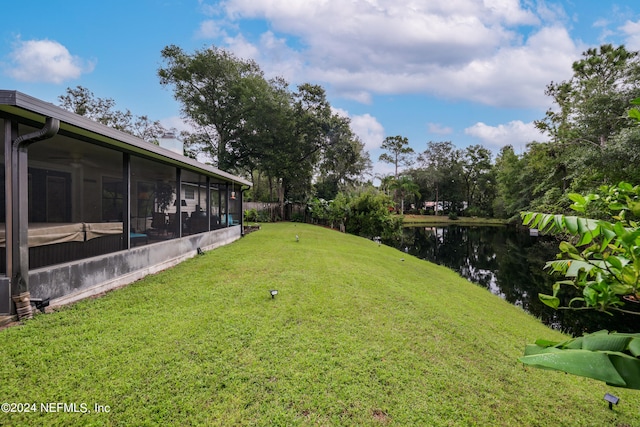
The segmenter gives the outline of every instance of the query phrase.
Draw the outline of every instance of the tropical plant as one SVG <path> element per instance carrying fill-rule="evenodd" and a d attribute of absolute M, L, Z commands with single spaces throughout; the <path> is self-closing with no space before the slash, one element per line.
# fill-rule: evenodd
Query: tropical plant
<path fill-rule="evenodd" d="M 574 302 L 582 304 L 580 308 L 595 309 L 608 313 L 613 310 L 640 315 L 637 311 L 622 309 L 626 302 L 639 303 L 640 267 L 640 187 L 623 182 L 615 186 L 604 186 L 600 188 L 602 194 L 590 194 L 585 197 L 576 193 L 569 196 L 573 202 L 571 208 L 582 214 L 593 214 L 604 219 L 591 219 L 582 217 L 533 213 L 523 213 L 524 224 L 545 230 L 567 233 L 573 237 L 573 242 L 563 241 L 560 246 L 559 260 L 547 262 L 547 267 L 564 275 L 565 279 L 555 283 L 553 287 L 553 295 L 540 295 L 541 302 L 558 309 L 560 302 L 558 293 L 562 285 L 570 285 L 582 290 L 582 297 L 573 298 L 569 303 L 569 309 Z M 534 344 L 526 347 L 524 356 L 519 359 L 522 363 L 536 367 L 561 371 L 602 381 L 613 386 L 636 389 L 640 389 L 640 334 L 623 334 L 602 331 L 562 343 L 539 340 Z M 640 114 L 635 107 L 627 113 L 630 118 L 640 123 Z M 640 105 L 640 99 L 634 99 L 632 105 Z"/>
<path fill-rule="evenodd" d="M 623 182 L 614 186 L 602 186 L 599 194 L 582 195 L 573 193 L 568 196 L 573 202 L 571 208 L 580 214 L 595 213 L 605 219 L 527 212 L 522 214 L 524 224 L 544 232 L 561 233 L 569 238 L 560 243 L 558 259 L 547 262 L 545 268 L 564 277 L 553 286 L 553 295 L 538 294 L 542 302 L 556 309 L 561 308 L 578 310 L 593 309 L 610 314 L 615 311 L 638 315 L 639 311 L 623 308 L 629 303 L 639 303 L 640 273 L 640 228 L 637 220 L 640 216 L 640 187 Z M 542 368 L 558 370 L 603 381 L 612 386 L 640 389 L 640 334 L 620 334 L 601 331 L 561 343 L 542 340 L 526 347 L 524 356 L 519 359 L 524 364 Z M 563 286 L 571 286 L 582 292 L 568 302 L 568 307 L 561 307 L 560 291 Z"/>
<path fill-rule="evenodd" d="M 585 213 L 593 202 L 601 202 L 612 213 L 611 220 L 586 218 L 559 214 L 555 215 L 531 212 L 522 213 L 523 223 L 532 228 L 537 228 L 544 232 L 563 233 L 572 237 L 559 245 L 560 252 L 558 259 L 547 262 L 545 267 L 555 273 L 560 273 L 564 278 L 554 284 L 553 295 L 540 294 L 540 298 L 545 304 L 558 309 L 561 303 L 558 294 L 563 285 L 573 286 L 581 291 L 582 295 L 571 300 L 568 308 L 586 309 L 594 309 L 609 313 L 613 310 L 636 314 L 640 312 L 622 309 L 626 301 L 638 302 L 640 281 L 640 230 L 635 218 L 640 216 L 640 187 L 623 182 L 615 186 L 601 186 L 601 194 L 590 194 L 586 196 L 573 193 L 568 196 L 573 202 L 571 208 L 580 213 Z"/>
<path fill-rule="evenodd" d="M 419 187 L 409 176 L 403 175 L 392 181 L 388 189 L 395 190 L 397 195 L 400 200 L 400 213 L 404 215 L 405 199 L 408 197 L 412 197 L 419 198 L 420 196 Z"/>
<path fill-rule="evenodd" d="M 539 339 L 535 344 L 527 345 L 524 356 L 519 359 L 522 363 L 536 367 L 557 370 L 606 382 L 609 385 L 623 388 L 640 389 L 640 334 L 609 333 L 605 330 L 562 342 L 552 342 Z"/>

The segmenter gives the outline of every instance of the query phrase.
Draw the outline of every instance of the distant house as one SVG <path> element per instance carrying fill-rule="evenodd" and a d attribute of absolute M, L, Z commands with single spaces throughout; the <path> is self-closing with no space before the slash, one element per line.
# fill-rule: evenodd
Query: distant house
<path fill-rule="evenodd" d="M 3 167 L 0 171 L 0 181 L 4 190 L 0 196 L 0 315 L 16 314 L 16 305 L 48 299 L 52 305 L 64 304 L 124 285 L 193 256 L 200 250 L 207 250 L 236 240 L 242 236 L 242 196 L 251 184 L 246 180 L 183 156 L 169 149 L 154 145 L 16 91 L 0 90 L 0 119 Z"/>

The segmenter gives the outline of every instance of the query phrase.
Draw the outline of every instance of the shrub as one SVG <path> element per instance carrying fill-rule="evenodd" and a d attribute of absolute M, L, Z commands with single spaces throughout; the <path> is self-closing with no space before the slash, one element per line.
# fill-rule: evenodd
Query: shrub
<path fill-rule="evenodd" d="M 334 223 L 343 224 L 347 232 L 369 238 L 379 236 L 386 239 L 396 237 L 401 233 L 402 225 L 402 217 L 392 214 L 389 208 L 393 206 L 393 201 L 389 196 L 374 189 L 368 189 L 361 192 L 350 194 L 339 193 L 329 207 L 329 219 Z"/>
<path fill-rule="evenodd" d="M 259 216 L 257 210 L 254 208 L 247 210 L 244 211 L 244 216 L 245 222 L 258 222 L 259 220 Z"/>

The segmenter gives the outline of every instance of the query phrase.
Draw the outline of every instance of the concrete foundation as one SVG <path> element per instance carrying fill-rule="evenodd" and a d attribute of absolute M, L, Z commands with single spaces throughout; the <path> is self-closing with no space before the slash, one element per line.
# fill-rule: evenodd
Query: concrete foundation
<path fill-rule="evenodd" d="M 174 266 L 187 259 L 196 256 L 198 247 L 205 251 L 231 243 L 241 237 L 242 226 L 230 227 L 199 234 L 133 248 L 129 250 L 112 253 L 71 263 L 57 265 L 35 270 L 29 271 L 29 289 L 32 297 L 42 299 L 50 298 L 50 307 L 54 307 L 64 305 L 122 287 L 146 276 Z"/>

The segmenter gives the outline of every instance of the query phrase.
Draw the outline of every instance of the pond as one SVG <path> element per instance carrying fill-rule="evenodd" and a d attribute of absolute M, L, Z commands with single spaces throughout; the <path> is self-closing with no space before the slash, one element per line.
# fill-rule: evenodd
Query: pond
<path fill-rule="evenodd" d="M 532 314 L 549 326 L 575 336 L 604 329 L 621 332 L 640 332 L 640 316 L 617 313 L 613 316 L 590 310 L 554 310 L 539 301 L 538 293 L 550 294 L 556 278 L 543 269 L 546 261 L 554 259 L 558 249 L 558 241 L 548 237 L 531 237 L 528 231 L 506 226 L 460 226 L 452 225 L 444 227 L 405 227 L 402 239 L 389 244 L 414 256 L 451 268 L 462 276 Z M 564 295 L 562 304 L 567 305 L 569 300 L 575 295 Z"/>

